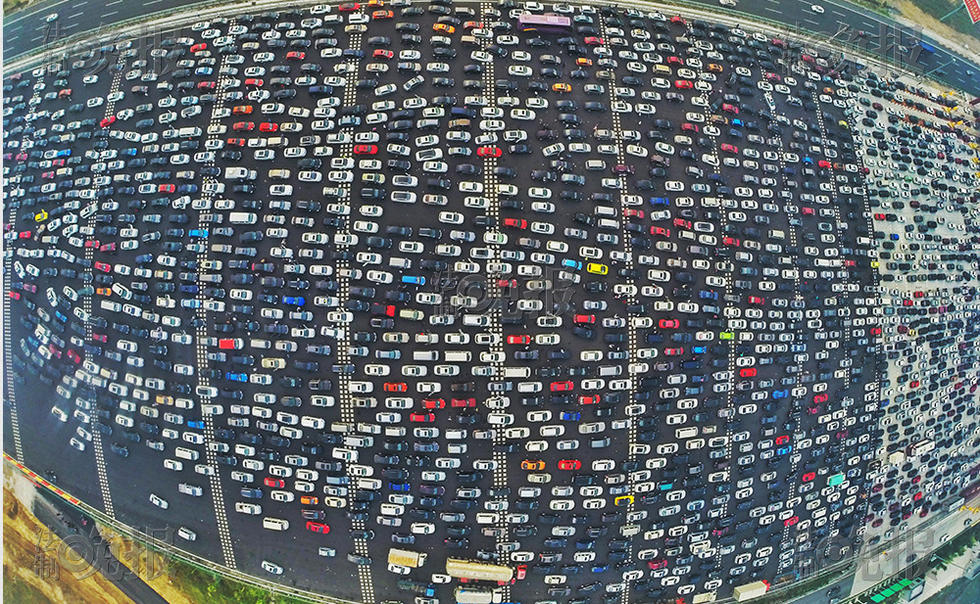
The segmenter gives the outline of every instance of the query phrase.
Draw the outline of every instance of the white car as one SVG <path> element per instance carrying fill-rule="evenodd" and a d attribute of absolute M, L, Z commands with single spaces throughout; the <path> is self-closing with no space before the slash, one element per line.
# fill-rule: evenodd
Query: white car
<path fill-rule="evenodd" d="M 825 10 L 821 5 L 819 5 L 813 4 L 815 5 L 811 5 L 810 10 L 815 13 L 818 14 L 824 14 Z"/>

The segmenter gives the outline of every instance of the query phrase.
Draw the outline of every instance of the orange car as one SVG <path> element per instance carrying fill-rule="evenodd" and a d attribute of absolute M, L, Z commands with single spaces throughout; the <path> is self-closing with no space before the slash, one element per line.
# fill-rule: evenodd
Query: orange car
<path fill-rule="evenodd" d="M 393 19 L 394 15 L 393 11 L 389 10 L 377 10 L 372 13 L 372 20 L 382 20 Z"/>
<path fill-rule="evenodd" d="M 539 471 L 545 469 L 545 462 L 540 460 L 523 460 L 520 467 L 524 470 L 533 471 Z"/>
<path fill-rule="evenodd" d="M 100 287 L 96 289 L 96 294 L 106 296 L 111 296 L 112 292 L 111 288 L 104 287 Z"/>
<path fill-rule="evenodd" d="M 301 504 L 308 505 L 315 505 L 319 503 L 318 497 L 316 496 L 303 495 L 300 499 Z"/>
<path fill-rule="evenodd" d="M 554 92 L 569 93 L 573 90 L 570 85 L 566 83 L 556 83 L 552 85 L 552 89 Z"/>
<path fill-rule="evenodd" d="M 447 24 L 441 23 L 437 23 L 433 25 L 433 31 L 446 33 L 447 34 L 453 34 L 455 31 L 455 27 Z"/>
<path fill-rule="evenodd" d="M 713 63 L 709 63 L 707 67 L 709 71 L 716 72 L 723 72 L 724 70 L 723 66 Z"/>
<path fill-rule="evenodd" d="M 580 66 L 590 66 L 594 63 L 591 59 L 583 57 L 580 57 L 576 59 L 576 64 Z"/>
<path fill-rule="evenodd" d="M 236 115 L 241 114 L 251 114 L 253 111 L 253 107 L 250 105 L 241 105 L 237 106 L 233 106 L 232 113 Z"/>

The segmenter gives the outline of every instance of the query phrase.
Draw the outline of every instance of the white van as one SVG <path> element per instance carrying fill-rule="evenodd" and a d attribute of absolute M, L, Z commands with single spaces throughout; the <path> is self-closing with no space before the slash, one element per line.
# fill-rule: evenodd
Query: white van
<path fill-rule="evenodd" d="M 255 213 L 247 212 L 231 212 L 229 215 L 229 222 L 232 224 L 254 224 L 257 220 L 257 216 Z"/>
<path fill-rule="evenodd" d="M 287 530 L 289 527 L 289 523 L 287 520 L 278 518 L 264 517 L 263 520 L 263 528 L 270 530 L 283 531 Z"/>

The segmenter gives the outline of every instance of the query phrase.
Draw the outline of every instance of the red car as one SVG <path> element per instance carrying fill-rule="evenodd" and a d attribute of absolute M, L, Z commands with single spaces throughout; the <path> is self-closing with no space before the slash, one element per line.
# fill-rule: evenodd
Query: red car
<path fill-rule="evenodd" d="M 598 404 L 601 400 L 601 395 L 579 395 L 579 403 L 585 405 Z"/>
<path fill-rule="evenodd" d="M 658 324 L 661 329 L 675 329 L 679 327 L 679 321 L 676 319 L 660 319 Z"/>
<path fill-rule="evenodd" d="M 75 350 L 69 349 L 67 353 L 69 359 L 73 361 L 74 363 L 78 364 L 82 363 L 82 359 Z"/>
<path fill-rule="evenodd" d="M 218 344 L 219 349 L 224 350 L 235 350 L 240 348 L 242 343 L 239 339 L 233 338 L 226 338 L 222 339 L 219 339 Z"/>
<path fill-rule="evenodd" d="M 639 210 L 630 208 L 625 208 L 623 212 L 624 217 L 633 217 L 642 219 L 645 217 L 645 213 L 643 210 Z"/>
<path fill-rule="evenodd" d="M 306 526 L 307 530 L 316 533 L 323 534 L 327 534 L 331 531 L 329 525 L 312 521 L 307 521 Z"/>
<path fill-rule="evenodd" d="M 285 488 L 285 484 L 284 480 L 278 478 L 270 477 L 265 477 L 264 482 L 265 486 L 276 488 Z"/>
<path fill-rule="evenodd" d="M 116 121 L 116 117 L 114 116 L 110 116 L 105 118 L 100 121 L 100 127 L 105 128 L 109 126 L 115 122 Z"/>
<path fill-rule="evenodd" d="M 217 85 L 215 81 L 203 81 L 198 83 L 197 88 L 202 90 L 207 89 L 211 90 L 215 89 Z"/>
<path fill-rule="evenodd" d="M 190 52 L 195 53 L 207 49 L 208 47 L 207 43 L 203 42 L 195 44 L 190 47 Z"/>
<path fill-rule="evenodd" d="M 755 296 L 749 296 L 748 301 L 748 303 L 761 305 L 765 303 L 765 299 L 761 297 Z"/>
<path fill-rule="evenodd" d="M 515 575 L 516 580 L 522 580 L 526 577 L 527 571 L 527 564 L 519 564 L 516 569 L 516 577 Z"/>
<path fill-rule="evenodd" d="M 755 377 L 757 374 L 757 369 L 753 367 L 745 367 L 747 368 L 742 368 L 739 372 L 740 377 L 746 378 L 747 377 Z"/>
<path fill-rule="evenodd" d="M 502 150 L 498 147 L 488 146 L 484 146 L 477 149 L 477 155 L 480 157 L 493 157 L 498 158 L 502 156 Z"/>
<path fill-rule="evenodd" d="M 824 403 L 828 401 L 829 397 L 826 393 L 820 393 L 813 396 L 813 402 L 817 404 Z"/>
<path fill-rule="evenodd" d="M 514 345 L 526 345 L 531 343 L 531 337 L 528 335 L 509 335 L 506 339 L 507 344 Z"/>
<path fill-rule="evenodd" d="M 650 228 L 650 234 L 665 237 L 670 237 L 670 230 L 662 227 L 652 226 Z"/>
<path fill-rule="evenodd" d="M 524 219 L 512 218 L 504 218 L 504 226 L 520 229 L 524 230 L 528 228 L 528 221 Z"/>
<path fill-rule="evenodd" d="M 566 459 L 558 461 L 558 468 L 561 470 L 565 470 L 572 471 L 581 469 L 582 465 L 579 460 L 572 460 Z"/>
<path fill-rule="evenodd" d="M 241 122 L 237 122 L 233 124 L 233 131 L 250 131 L 254 130 L 255 126 L 254 122 L 247 122 L 243 121 Z"/>
<path fill-rule="evenodd" d="M 426 409 L 443 409 L 446 405 L 445 400 L 440 398 L 441 399 L 423 399 L 423 407 Z"/>
<path fill-rule="evenodd" d="M 305 52 L 297 51 L 291 51 L 287 53 L 286 58 L 288 60 L 305 60 Z"/>
<path fill-rule="evenodd" d="M 257 86 L 259 87 L 264 85 L 264 80 L 260 78 L 248 78 L 243 82 L 248 86 Z"/>
<path fill-rule="evenodd" d="M 260 124 L 259 129 L 262 132 L 274 132 L 278 131 L 278 125 L 274 123 L 264 122 Z"/>
<path fill-rule="evenodd" d="M 99 248 L 100 244 L 100 240 L 99 240 L 89 239 L 91 240 L 86 240 L 84 243 L 84 247 L 87 248 L 95 249 Z"/>
<path fill-rule="evenodd" d="M 699 126 L 692 123 L 684 123 L 680 126 L 683 131 L 696 132 L 700 132 Z"/>
<path fill-rule="evenodd" d="M 594 46 L 603 45 L 604 43 L 604 39 L 600 37 L 590 36 L 586 37 L 584 41 L 586 45 Z"/>
<path fill-rule="evenodd" d="M 378 147 L 375 145 L 359 144 L 354 147 L 353 151 L 355 155 L 375 155 L 378 151 Z"/>
<path fill-rule="evenodd" d="M 390 59 L 394 57 L 393 51 L 384 49 L 375 49 L 372 54 L 373 58 L 381 58 Z"/>
<path fill-rule="evenodd" d="M 729 246 L 740 247 L 740 240 L 737 238 L 733 238 L 727 236 L 723 238 L 723 244 Z"/>
<path fill-rule="evenodd" d="M 679 227 L 689 229 L 689 230 L 693 228 L 691 221 L 681 218 L 674 218 L 673 223 L 674 227 Z"/>
<path fill-rule="evenodd" d="M 669 64 L 678 65 L 682 65 L 683 61 L 677 56 L 672 56 L 667 57 L 667 63 Z"/>
<path fill-rule="evenodd" d="M 18 292 L 14 291 L 9 291 L 8 294 L 9 298 L 13 299 L 14 300 L 20 300 L 22 295 Z"/>
<path fill-rule="evenodd" d="M 471 397 L 467 399 L 459 399 L 455 398 L 451 399 L 451 407 L 457 408 L 476 407 L 476 399 Z"/>
<path fill-rule="evenodd" d="M 693 88 L 693 82 L 686 80 L 675 80 L 675 88 L 680 89 L 689 89 Z"/>
<path fill-rule="evenodd" d="M 679 348 L 666 348 L 663 353 L 667 356 L 681 356 L 684 352 L 684 348 L 683 347 Z"/>
<path fill-rule="evenodd" d="M 739 114 L 739 108 L 731 104 L 722 104 L 722 111 L 723 111 L 737 115 Z"/>
<path fill-rule="evenodd" d="M 737 154 L 739 151 L 738 147 L 731 144 L 725 143 L 720 146 L 721 151 L 734 154 Z"/>
<path fill-rule="evenodd" d="M 816 163 L 818 163 L 818 167 L 828 169 L 832 168 L 832 163 L 826 160 L 820 160 Z"/>
<path fill-rule="evenodd" d="M 229 138 L 225 141 L 228 145 L 233 146 L 244 147 L 246 144 L 246 140 L 243 138 Z"/>
<path fill-rule="evenodd" d="M 349 12 L 358 10 L 362 7 L 359 3 L 355 2 L 345 2 L 339 5 L 339 12 Z"/>
<path fill-rule="evenodd" d="M 550 385 L 550 390 L 553 392 L 571 391 L 574 387 L 573 382 L 569 381 L 562 381 L 560 382 L 552 382 Z"/>
<path fill-rule="evenodd" d="M 102 262 L 95 262 L 94 267 L 98 270 L 108 274 L 111 270 L 111 266 L 109 264 Z"/>
<path fill-rule="evenodd" d="M 103 343 L 107 343 L 107 336 L 104 334 L 93 333 L 92 338 L 93 340 L 98 341 Z"/>
<path fill-rule="evenodd" d="M 409 417 L 411 422 L 424 423 L 431 423 L 435 421 L 435 414 L 431 413 L 412 413 Z"/>
<path fill-rule="evenodd" d="M 595 324 L 597 320 L 595 315 L 576 314 L 573 318 L 574 322 L 580 324 Z"/>
<path fill-rule="evenodd" d="M 172 184 L 160 184 L 158 187 L 158 193 L 174 193 L 176 190 L 176 186 Z"/>
<path fill-rule="evenodd" d="M 385 392 L 405 393 L 408 389 L 407 384 L 403 382 L 395 383 L 389 382 L 385 382 L 383 388 Z"/>

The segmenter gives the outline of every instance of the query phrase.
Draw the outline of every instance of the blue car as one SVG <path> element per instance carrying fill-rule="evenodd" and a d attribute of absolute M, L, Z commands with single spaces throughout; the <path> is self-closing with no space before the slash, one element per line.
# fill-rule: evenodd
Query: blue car
<path fill-rule="evenodd" d="M 226 372 L 225 377 L 227 380 L 239 382 L 248 382 L 248 377 L 246 373 L 238 373 Z"/>
<path fill-rule="evenodd" d="M 581 261 L 570 259 L 563 259 L 561 265 L 566 268 L 570 268 L 574 270 L 581 270 L 583 265 Z"/>
<path fill-rule="evenodd" d="M 697 345 L 692 347 L 692 352 L 695 354 L 702 354 L 706 352 L 706 346 L 702 345 Z"/>
<path fill-rule="evenodd" d="M 791 452 L 792 450 L 792 446 L 788 445 L 786 446 L 782 446 L 777 448 L 776 453 L 779 455 L 785 455 Z"/>
<path fill-rule="evenodd" d="M 303 306 L 305 303 L 305 298 L 303 297 L 284 296 L 281 301 L 285 304 L 300 306 Z"/>
<path fill-rule="evenodd" d="M 655 206 L 660 205 L 665 206 L 669 206 L 670 204 L 669 198 L 665 197 L 654 197 L 649 200 L 651 204 Z"/>
<path fill-rule="evenodd" d="M 186 425 L 191 428 L 200 429 L 204 430 L 205 426 L 203 420 L 189 420 Z"/>
<path fill-rule="evenodd" d="M 209 231 L 206 229 L 192 229 L 188 232 L 190 237 L 206 238 L 209 236 Z"/>
<path fill-rule="evenodd" d="M 408 483 L 389 483 L 388 485 L 391 490 L 395 492 L 409 492 L 411 489 L 411 485 Z"/>
<path fill-rule="evenodd" d="M 772 394 L 773 399 L 779 399 L 786 398 L 788 395 L 788 390 L 775 390 Z"/>
<path fill-rule="evenodd" d="M 71 156 L 72 150 L 70 149 L 63 149 L 56 152 L 58 153 L 54 156 L 58 158 L 63 157 L 67 157 Z"/>
<path fill-rule="evenodd" d="M 426 281 L 425 276 L 404 275 L 400 278 L 402 283 L 419 285 L 425 285 Z"/>
<path fill-rule="evenodd" d="M 699 293 L 699 298 L 702 299 L 718 300 L 719 296 L 716 291 L 708 290 L 701 290 Z"/>
<path fill-rule="evenodd" d="M 560 415 L 560 419 L 564 421 L 579 421 L 581 418 L 581 413 L 576 411 L 577 412 L 562 412 Z"/>

